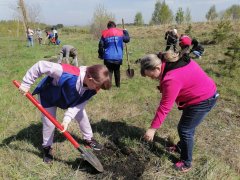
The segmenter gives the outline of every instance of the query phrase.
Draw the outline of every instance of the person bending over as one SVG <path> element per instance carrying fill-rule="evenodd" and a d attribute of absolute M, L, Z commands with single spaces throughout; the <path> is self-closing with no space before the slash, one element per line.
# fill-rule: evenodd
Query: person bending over
<path fill-rule="evenodd" d="M 193 150 L 195 129 L 203 120 L 216 103 L 218 95 L 216 85 L 212 79 L 207 75 L 199 65 L 185 54 L 184 56 L 179 56 L 179 53 L 175 53 L 171 50 L 163 53 L 163 59 L 159 59 L 158 55 L 152 54 L 147 55 L 141 59 L 141 76 L 147 77 L 158 80 L 159 84 L 158 88 L 162 94 L 161 100 L 151 124 L 151 125 L 143 137 L 148 141 L 152 141 L 157 130 L 160 128 L 166 117 L 172 108 L 175 102 L 182 113 L 177 127 L 180 140 L 176 145 L 170 147 L 171 151 L 180 152 L 180 159 L 174 166 L 178 171 L 186 172 L 190 170 L 192 166 L 192 156 Z"/>
<path fill-rule="evenodd" d="M 26 94 L 37 79 L 42 75 L 47 75 L 38 85 L 32 94 L 38 94 L 41 105 L 54 117 L 56 116 L 57 107 L 66 110 L 64 114 L 62 125 L 64 129 L 63 132 L 67 130 L 68 125 L 73 118 L 78 122 L 81 133 L 82 132 L 85 144 L 91 147 L 95 150 L 100 150 L 104 147 L 94 139 L 92 129 L 87 114 L 85 110 L 85 106 L 91 97 L 97 94 L 100 89 L 108 90 L 111 86 L 108 69 L 103 65 L 83 66 L 77 67 L 66 64 L 61 64 L 45 61 L 39 61 L 30 68 L 25 75 L 19 88 L 20 92 Z M 46 116 L 42 114 L 43 130 L 42 129 L 43 141 L 42 145 L 44 154 L 43 159 L 44 163 L 49 163 L 53 161 L 52 150 L 55 126 Z"/>

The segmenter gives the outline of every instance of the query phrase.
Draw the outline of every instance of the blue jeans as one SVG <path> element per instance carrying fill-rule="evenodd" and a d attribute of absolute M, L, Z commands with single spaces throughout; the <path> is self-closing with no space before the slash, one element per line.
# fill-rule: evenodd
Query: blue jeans
<path fill-rule="evenodd" d="M 28 47 L 33 46 L 33 36 L 28 36 Z"/>
<path fill-rule="evenodd" d="M 180 157 L 181 160 L 184 161 L 185 165 L 190 166 L 191 166 L 194 141 L 195 128 L 199 125 L 206 116 L 215 105 L 218 97 L 219 95 L 220 94 L 216 93 L 212 97 L 199 103 L 200 104 L 190 106 L 183 109 L 183 112 L 180 121 L 178 125 L 178 132 L 180 139 L 180 140 L 177 145 L 180 149 L 181 150 Z"/>
<path fill-rule="evenodd" d="M 193 54 L 197 57 L 198 57 L 202 56 L 202 52 L 198 51 L 193 51 Z"/>

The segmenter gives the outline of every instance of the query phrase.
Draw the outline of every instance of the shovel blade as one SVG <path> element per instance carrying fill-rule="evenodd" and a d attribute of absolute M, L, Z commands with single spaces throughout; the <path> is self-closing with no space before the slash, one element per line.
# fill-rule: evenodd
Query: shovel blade
<path fill-rule="evenodd" d="M 132 78 L 134 75 L 134 70 L 132 69 L 127 69 L 126 73 L 129 78 Z"/>
<path fill-rule="evenodd" d="M 85 148 L 84 146 L 80 146 L 78 149 L 82 154 L 83 159 L 90 163 L 97 171 L 102 172 L 104 171 L 103 167 L 101 163 L 96 156 L 95 156 L 90 148 Z"/>

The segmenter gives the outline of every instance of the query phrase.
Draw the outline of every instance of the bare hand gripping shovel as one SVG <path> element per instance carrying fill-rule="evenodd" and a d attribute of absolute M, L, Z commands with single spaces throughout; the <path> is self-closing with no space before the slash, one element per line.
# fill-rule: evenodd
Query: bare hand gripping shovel
<path fill-rule="evenodd" d="M 94 168 L 100 172 L 104 172 L 103 167 L 102 165 L 96 156 L 93 154 L 91 149 L 90 148 L 86 148 L 82 145 L 78 144 L 78 142 L 71 136 L 69 132 L 66 131 L 62 133 L 73 145 L 81 154 L 84 160 L 85 160 L 91 164 Z M 56 126 L 58 130 L 62 131 L 63 129 L 63 128 L 59 122 L 39 103 L 37 99 L 32 96 L 31 93 L 27 92 L 26 96 L 41 112 Z M 14 80 L 13 79 L 13 84 L 18 88 L 20 87 L 20 83 L 18 81 Z"/>

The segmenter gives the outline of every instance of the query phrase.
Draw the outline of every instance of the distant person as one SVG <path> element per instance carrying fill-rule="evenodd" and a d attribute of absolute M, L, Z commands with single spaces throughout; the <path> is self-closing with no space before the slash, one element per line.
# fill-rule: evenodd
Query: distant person
<path fill-rule="evenodd" d="M 61 64 L 63 60 L 64 57 L 66 62 L 68 65 L 69 63 L 73 65 L 76 66 L 78 66 L 77 51 L 77 49 L 71 45 L 64 45 L 61 50 L 60 53 L 58 60 L 58 64 L 59 63 Z M 72 57 L 72 61 L 70 62 L 69 62 L 69 58 Z"/>
<path fill-rule="evenodd" d="M 203 120 L 215 105 L 219 95 L 217 92 L 216 84 L 203 70 L 195 61 L 191 60 L 186 54 L 182 57 L 170 50 L 163 54 L 163 59 L 161 60 L 156 54 L 149 54 L 142 58 L 140 62 L 141 66 L 141 75 L 153 79 L 159 80 L 159 84 L 158 88 L 161 94 L 162 92 L 160 103 L 156 111 L 155 116 L 152 121 L 151 125 L 143 137 L 148 141 L 152 141 L 156 132 L 160 128 L 166 117 L 173 107 L 175 101 L 179 109 L 183 112 L 177 127 L 180 140 L 177 144 L 167 148 L 171 152 L 180 152 L 180 160 L 173 166 L 179 171 L 186 172 L 190 170 L 192 166 L 192 156 L 193 150 L 195 129 Z"/>
<path fill-rule="evenodd" d="M 104 60 L 104 63 L 107 67 L 110 73 L 110 78 L 112 81 L 112 74 L 114 73 L 116 87 L 120 88 L 120 66 L 122 65 L 123 53 L 123 47 L 124 47 L 123 43 L 128 43 L 130 40 L 130 38 L 127 30 L 124 30 L 117 28 L 115 22 L 111 21 L 109 21 L 107 25 L 107 29 L 102 31 L 102 35 L 100 40 L 99 42 L 99 46 L 98 50 L 99 58 Z"/>
<path fill-rule="evenodd" d="M 34 42 L 33 44 L 33 39 L 34 31 L 28 27 L 27 26 L 27 31 L 26 31 L 28 43 L 28 47 L 32 46 L 33 48 Z"/>
<path fill-rule="evenodd" d="M 192 44 L 191 42 L 192 46 L 192 50 L 191 48 L 190 53 L 193 53 L 195 56 L 195 58 L 200 58 L 201 60 L 201 57 L 204 52 L 204 48 L 196 39 L 192 39 Z"/>
<path fill-rule="evenodd" d="M 50 30 L 52 30 L 53 37 L 55 38 L 55 42 L 57 42 L 58 38 L 58 33 L 55 27 L 54 27 Z"/>
<path fill-rule="evenodd" d="M 189 55 L 190 53 L 190 47 L 192 44 L 192 39 L 187 35 L 181 34 L 180 38 L 179 39 L 179 45 L 181 49 L 180 52 L 181 57 L 182 55 L 187 54 Z"/>
<path fill-rule="evenodd" d="M 48 41 L 48 45 L 53 44 L 55 44 L 55 39 L 53 35 L 50 31 L 45 31 L 46 33 L 46 37 L 44 41 L 44 45 L 47 39 L 48 39 L 49 43 Z"/>
<path fill-rule="evenodd" d="M 41 29 L 38 28 L 36 31 L 37 38 L 40 46 L 41 44 L 42 46 L 42 42 L 43 36 L 42 38 L 42 33 Z"/>
<path fill-rule="evenodd" d="M 172 45 L 173 47 L 174 52 L 178 51 L 177 50 L 177 48 L 176 48 L 179 36 L 177 32 L 177 29 L 172 29 L 174 30 L 167 31 L 165 34 L 165 40 L 167 41 L 166 43 L 166 47 L 165 51 L 168 51 L 171 47 Z"/>
<path fill-rule="evenodd" d="M 97 65 L 76 67 L 68 64 L 60 64 L 47 61 L 39 61 L 30 68 L 25 75 L 19 89 L 24 94 L 26 94 L 37 79 L 43 75 L 47 75 L 38 85 L 32 94 L 38 94 L 40 99 L 41 104 L 55 119 L 57 108 L 66 109 L 63 120 L 62 125 L 64 129 L 63 132 L 66 131 L 68 126 L 72 119 L 74 119 L 78 122 L 80 130 L 83 134 L 84 144 L 95 150 L 100 150 L 104 147 L 93 138 L 93 134 L 89 119 L 85 110 L 85 106 L 91 97 L 97 94 L 100 89 L 106 90 L 110 89 L 111 85 L 108 69 L 103 65 Z M 46 116 L 42 114 L 43 130 L 43 141 L 42 145 L 43 149 L 43 161 L 46 163 L 51 163 L 53 159 L 52 148 L 55 126 Z"/>

